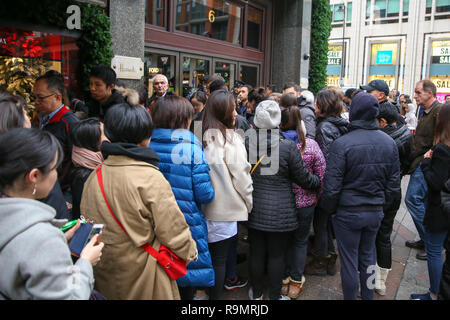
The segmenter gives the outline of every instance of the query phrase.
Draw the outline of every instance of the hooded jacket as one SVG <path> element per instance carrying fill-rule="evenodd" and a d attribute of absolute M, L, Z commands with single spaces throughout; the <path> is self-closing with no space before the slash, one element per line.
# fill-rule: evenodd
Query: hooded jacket
<path fill-rule="evenodd" d="M 272 232 L 286 232 L 294 230 L 298 228 L 295 197 L 291 187 L 293 182 L 305 189 L 316 190 L 320 188 L 321 182 L 318 177 L 310 173 L 304 165 L 299 151 L 295 142 L 283 138 L 278 132 L 278 130 L 268 130 L 266 141 L 264 141 L 264 134 L 258 134 L 259 138 L 255 145 L 251 138 L 248 146 L 250 159 L 253 166 L 256 161 L 251 160 L 251 154 L 256 150 L 259 157 L 263 154 L 267 154 L 267 160 L 270 159 L 270 163 L 261 162 L 256 168 L 252 175 L 253 181 L 253 208 L 251 214 L 249 214 L 248 227 L 261 231 Z M 273 173 L 263 172 L 272 167 Z"/>
<path fill-rule="evenodd" d="M 315 139 L 322 151 L 326 161 L 327 161 L 331 144 L 334 141 L 339 137 L 347 133 L 348 131 L 348 126 L 349 122 L 345 119 L 338 117 L 328 117 L 326 118 L 319 118 L 317 122 L 316 133 Z"/>
<path fill-rule="evenodd" d="M 408 106 L 410 110 L 405 116 L 405 120 L 406 124 L 410 130 L 415 130 L 417 126 L 417 118 L 415 114 L 415 112 L 416 108 L 415 108 L 414 104 L 410 103 Z"/>
<path fill-rule="evenodd" d="M 324 180 L 322 197 L 319 205 L 323 211 L 333 215 L 339 208 L 355 212 L 366 211 L 382 212 L 384 206 L 389 207 L 401 197 L 400 182 L 400 164 L 397 146 L 392 138 L 380 130 L 376 118 L 379 112 L 379 105 L 376 99 L 368 93 L 363 92 L 358 94 L 353 98 L 350 110 L 350 123 L 349 128 L 350 132 L 340 137 L 333 142 L 329 150 L 329 157 L 327 161 L 327 168 Z"/>
<path fill-rule="evenodd" d="M 306 128 L 306 137 L 311 139 L 315 139 L 316 133 L 316 118 L 314 102 L 314 96 L 312 96 L 312 102 L 310 98 L 309 100 L 311 94 L 306 94 L 306 90 L 301 94 L 306 96 L 304 97 L 302 96 L 298 98 L 298 106 L 300 110 L 301 116 Z"/>
<path fill-rule="evenodd" d="M 141 147 L 127 143 L 112 143 L 104 142 L 101 147 L 105 160 L 102 166 L 104 192 L 112 210 L 128 234 L 123 231 L 112 216 L 104 200 L 95 171 L 91 174 L 85 184 L 81 202 L 81 212 L 88 218 L 105 225 L 102 238 L 105 245 L 100 262 L 94 267 L 97 289 L 108 299 L 124 299 L 163 300 L 180 299 L 176 281 L 171 279 L 153 257 L 140 246 L 148 242 L 156 251 L 163 244 L 188 263 L 196 259 L 197 249 L 185 218 L 178 206 L 170 186 L 158 168 L 159 157 L 151 148 Z"/>
<path fill-rule="evenodd" d="M 159 168 L 170 184 L 178 205 L 185 217 L 198 248 L 198 260 L 189 264 L 187 268 L 187 274 L 177 280 L 177 284 L 182 287 L 191 286 L 200 286 L 209 287 L 214 286 L 214 272 L 208 246 L 208 232 L 205 218 L 200 205 L 210 203 L 214 198 L 214 190 L 211 184 L 209 173 L 210 169 L 200 142 L 189 130 L 155 129 L 149 146 L 157 152 L 160 159 Z"/>
<path fill-rule="evenodd" d="M 78 259 L 74 266 L 70 252 L 64 233 L 58 229 L 68 220 L 54 220 L 56 211 L 49 206 L 36 200 L 21 198 L 0 198 L 0 299 L 41 299 L 50 300 L 73 299 L 88 300 L 93 287 L 94 281 L 91 263 L 85 259 Z"/>

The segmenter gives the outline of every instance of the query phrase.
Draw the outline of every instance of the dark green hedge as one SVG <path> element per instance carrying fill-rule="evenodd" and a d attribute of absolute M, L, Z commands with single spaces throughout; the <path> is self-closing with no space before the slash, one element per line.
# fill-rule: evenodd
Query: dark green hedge
<path fill-rule="evenodd" d="M 2 8 L 0 11 L 0 24 L 2 19 L 9 21 L 19 21 L 25 23 L 41 25 L 61 29 L 67 29 L 66 23 L 67 19 L 70 15 L 66 13 L 68 7 L 74 4 L 79 6 L 81 10 L 81 30 L 74 31 L 81 31 L 81 37 L 78 44 L 80 49 L 80 58 L 82 77 L 82 89 L 87 90 L 89 83 L 89 74 L 91 69 L 98 64 L 110 65 L 113 56 L 112 45 L 112 38 L 110 32 L 110 24 L 109 17 L 104 13 L 98 5 L 80 3 L 73 0 L 15 0 L 2 4 Z"/>
<path fill-rule="evenodd" d="M 331 20 L 332 18 L 330 5 L 328 0 L 314 0 L 312 3 L 312 13 L 311 36 L 311 41 L 310 50 L 311 54 L 309 76 L 309 90 L 316 95 L 320 90 L 326 86 L 326 77 L 327 79 L 326 69 L 328 61 L 328 41 L 331 30 Z"/>

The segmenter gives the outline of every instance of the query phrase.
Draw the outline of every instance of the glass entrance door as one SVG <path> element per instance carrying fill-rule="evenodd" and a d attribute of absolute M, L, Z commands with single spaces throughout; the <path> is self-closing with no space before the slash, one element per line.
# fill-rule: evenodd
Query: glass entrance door
<path fill-rule="evenodd" d="M 244 63 L 240 63 L 239 66 L 239 76 L 240 80 L 246 84 L 250 84 L 251 86 L 256 87 L 260 85 L 260 66 L 258 65 L 248 64 Z"/>
<path fill-rule="evenodd" d="M 236 72 L 237 68 L 236 63 L 228 62 L 214 59 L 214 73 L 219 74 L 223 77 L 225 81 L 228 88 L 232 89 L 236 80 Z"/>
<path fill-rule="evenodd" d="M 181 68 L 182 96 L 185 97 L 194 89 L 203 89 L 205 84 L 205 77 L 210 74 L 211 59 L 203 57 L 186 56 L 182 55 L 181 60 Z"/>

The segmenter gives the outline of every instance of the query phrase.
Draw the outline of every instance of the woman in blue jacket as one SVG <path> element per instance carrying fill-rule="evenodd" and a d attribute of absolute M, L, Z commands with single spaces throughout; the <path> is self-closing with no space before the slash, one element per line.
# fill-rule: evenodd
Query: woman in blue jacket
<path fill-rule="evenodd" d="M 160 158 L 159 168 L 170 184 L 179 207 L 183 213 L 190 228 L 193 237 L 197 244 L 198 252 L 198 260 L 187 265 L 187 275 L 177 280 L 182 299 L 191 300 L 194 295 L 195 287 L 213 287 L 215 282 L 215 277 L 208 245 L 208 232 L 205 217 L 201 209 L 201 204 L 206 204 L 214 200 L 214 190 L 210 182 L 209 167 L 203 150 L 202 143 L 188 129 L 195 111 L 187 99 L 177 96 L 168 94 L 163 99 L 159 99 L 155 106 L 152 116 L 155 125 L 155 129 L 149 146 L 157 152 Z"/>

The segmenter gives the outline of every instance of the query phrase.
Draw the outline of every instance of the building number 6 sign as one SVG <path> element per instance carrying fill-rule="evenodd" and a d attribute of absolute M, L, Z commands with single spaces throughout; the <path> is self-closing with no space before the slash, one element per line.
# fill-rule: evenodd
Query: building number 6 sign
<path fill-rule="evenodd" d="M 209 13 L 209 20 L 212 24 L 215 20 L 215 12 L 214 10 L 210 10 Z"/>

